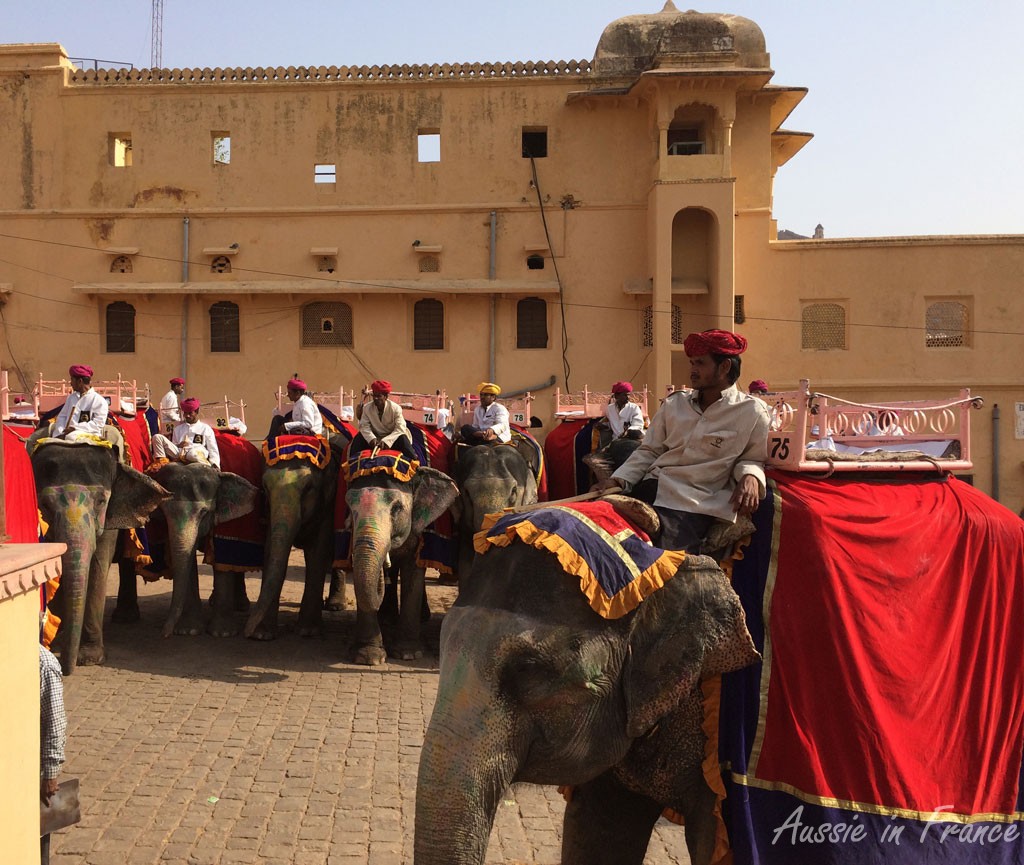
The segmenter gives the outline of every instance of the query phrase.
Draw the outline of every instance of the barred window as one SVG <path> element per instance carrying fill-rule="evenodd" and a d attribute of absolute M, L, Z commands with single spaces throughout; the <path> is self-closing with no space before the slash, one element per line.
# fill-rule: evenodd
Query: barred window
<path fill-rule="evenodd" d="M 418 267 L 420 273 L 435 273 L 440 272 L 440 259 L 437 255 L 427 254 L 422 254 L 419 259 Z"/>
<path fill-rule="evenodd" d="M 969 313 L 966 304 L 954 301 L 937 301 L 929 304 L 926 311 L 926 348 L 945 347 L 965 347 L 970 345 L 969 336 Z"/>
<path fill-rule="evenodd" d="M 353 347 L 352 311 L 350 306 L 343 302 L 314 302 L 303 307 L 301 321 L 301 347 L 306 348 L 329 347 Z"/>
<path fill-rule="evenodd" d="M 106 351 L 110 353 L 135 353 L 135 318 L 136 312 L 134 306 L 125 302 L 118 301 L 108 304 L 106 308 Z"/>
<path fill-rule="evenodd" d="M 673 344 L 682 344 L 684 340 L 681 308 L 673 303 L 672 308 L 671 339 Z M 653 316 L 652 305 L 644 306 L 643 315 L 643 347 L 653 347 Z"/>
<path fill-rule="evenodd" d="M 746 320 L 745 309 L 745 295 L 734 295 L 734 324 L 744 324 Z"/>
<path fill-rule="evenodd" d="M 213 258 L 211 262 L 211 272 L 216 273 L 230 273 L 232 269 L 230 257 L 221 255 Z"/>
<path fill-rule="evenodd" d="M 213 304 L 210 308 L 210 351 L 215 353 L 220 352 L 240 352 L 239 330 L 239 308 L 237 304 L 227 301 L 222 301 Z"/>
<path fill-rule="evenodd" d="M 547 313 L 547 304 L 542 298 L 530 297 L 519 300 L 517 304 L 517 348 L 521 349 L 542 348 L 547 348 L 548 344 Z"/>
<path fill-rule="evenodd" d="M 835 303 L 815 303 L 805 305 L 802 311 L 802 349 L 813 350 L 843 350 L 847 349 L 846 326 L 846 310 L 842 305 Z"/>
<path fill-rule="evenodd" d="M 434 299 L 423 299 L 415 303 L 414 310 L 414 350 L 435 350 L 444 348 L 444 306 L 442 302 Z"/>

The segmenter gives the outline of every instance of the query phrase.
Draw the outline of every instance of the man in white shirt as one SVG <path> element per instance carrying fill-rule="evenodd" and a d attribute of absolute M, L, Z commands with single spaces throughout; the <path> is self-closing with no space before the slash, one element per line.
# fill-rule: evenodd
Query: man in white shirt
<path fill-rule="evenodd" d="M 304 380 L 294 377 L 287 382 L 287 394 L 290 401 L 294 404 L 291 412 L 292 420 L 284 422 L 283 429 L 286 434 L 295 435 L 312 435 L 321 436 L 323 432 L 323 421 L 319 410 L 313 399 L 306 393 L 307 386 Z"/>
<path fill-rule="evenodd" d="M 349 447 L 349 454 L 353 455 L 365 450 L 371 450 L 375 447 L 399 451 L 410 460 L 419 460 L 414 450 L 402 408 L 399 404 L 389 399 L 392 390 L 391 383 L 385 380 L 375 380 L 371 385 L 372 401 L 362 407 L 358 430 Z"/>
<path fill-rule="evenodd" d="M 170 389 L 162 398 L 159 405 L 159 416 L 160 426 L 166 435 L 170 435 L 174 425 L 182 421 L 182 416 L 180 408 L 180 400 L 185 388 L 185 380 L 178 376 L 169 380 Z"/>
<path fill-rule="evenodd" d="M 763 468 L 766 459 L 769 411 L 762 401 L 739 391 L 735 385 L 740 371 L 740 354 L 746 349 L 746 339 L 728 331 L 714 330 L 689 335 L 683 345 L 690 360 L 692 393 L 678 392 L 668 397 L 652 421 L 643 443 L 610 478 L 597 484 L 598 490 L 618 485 L 653 504 L 662 523 L 661 547 L 698 553 L 703 538 L 715 520 L 735 521 L 737 514 L 751 515 L 765 494 L 766 481 Z"/>
<path fill-rule="evenodd" d="M 68 368 L 72 390 L 58 415 L 51 431 L 51 437 L 64 439 L 70 442 L 78 441 L 88 436 L 102 437 L 102 432 L 108 416 L 109 406 L 105 398 L 99 395 L 91 386 L 93 370 L 89 365 L 77 364 Z"/>
<path fill-rule="evenodd" d="M 643 413 L 639 405 L 630 401 L 629 396 L 633 390 L 632 383 L 625 381 L 615 382 L 611 389 L 613 398 L 606 408 L 606 420 L 611 430 L 614 439 L 625 437 L 636 440 L 642 440 L 644 433 L 644 422 Z"/>
<path fill-rule="evenodd" d="M 474 412 L 472 424 L 463 425 L 461 432 L 461 441 L 466 444 L 473 445 L 484 443 L 507 443 L 511 441 L 511 432 L 507 407 L 495 401 L 501 390 L 497 384 L 483 381 L 478 387 L 479 403 Z"/>
<path fill-rule="evenodd" d="M 181 409 L 184 414 L 184 420 L 175 425 L 171 439 L 160 433 L 152 437 L 151 447 L 154 460 L 162 459 L 177 460 L 188 463 L 199 463 L 208 464 L 219 470 L 221 463 L 219 449 L 213 429 L 205 423 L 199 420 L 199 399 L 189 398 L 181 402 Z"/>

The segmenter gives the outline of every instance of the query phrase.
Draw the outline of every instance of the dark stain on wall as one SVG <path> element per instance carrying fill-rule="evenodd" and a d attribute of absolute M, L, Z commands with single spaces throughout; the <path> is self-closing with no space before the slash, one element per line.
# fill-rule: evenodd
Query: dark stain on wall
<path fill-rule="evenodd" d="M 141 190 L 135 194 L 130 205 L 134 207 L 141 203 L 147 203 L 159 198 L 164 198 L 184 204 L 189 197 L 196 198 L 197 192 L 173 186 L 166 185 L 159 187 L 152 187 Z"/>

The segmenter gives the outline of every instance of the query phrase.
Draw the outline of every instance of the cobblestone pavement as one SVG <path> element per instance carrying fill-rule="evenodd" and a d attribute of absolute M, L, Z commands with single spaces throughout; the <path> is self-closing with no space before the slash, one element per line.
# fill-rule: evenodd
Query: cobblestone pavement
<path fill-rule="evenodd" d="M 64 682 L 70 729 L 64 775 L 81 778 L 82 823 L 52 836 L 52 865 L 242 865 L 398 865 L 412 862 L 416 777 L 421 744 L 437 690 L 437 644 L 443 612 L 454 599 L 454 590 L 427 580 L 433 616 L 426 630 L 427 655 L 421 660 L 367 668 L 345 662 L 345 649 L 355 622 L 353 610 L 325 614 L 325 636 L 317 640 L 301 639 L 292 631 L 302 587 L 300 570 L 291 567 L 282 600 L 280 638 L 269 643 L 205 636 L 160 638 L 160 628 L 170 606 L 170 582 L 140 585 L 141 622 L 127 626 L 108 623 L 114 596 L 108 597 L 107 664 L 80 668 Z M 563 801 L 555 789 L 519 784 L 504 795 L 490 840 L 487 863 L 558 864 Z M 687 863 L 682 828 L 661 821 L 652 840 L 645 865 Z M 213 580 L 201 570 L 202 595 L 207 598 Z M 248 578 L 249 597 L 258 594 L 258 579 Z M 116 570 L 111 570 L 109 589 L 116 592 Z"/>

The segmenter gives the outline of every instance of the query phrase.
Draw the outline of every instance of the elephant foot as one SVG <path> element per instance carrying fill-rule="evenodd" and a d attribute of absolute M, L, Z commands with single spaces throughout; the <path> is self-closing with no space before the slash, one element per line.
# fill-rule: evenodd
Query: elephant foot
<path fill-rule="evenodd" d="M 106 659 L 104 647 L 95 645 L 80 646 L 77 661 L 78 666 L 101 665 Z"/>
<path fill-rule="evenodd" d="M 354 663 L 367 666 L 376 666 L 385 664 L 387 659 L 386 653 L 381 646 L 363 646 L 356 650 L 353 659 Z"/>
<path fill-rule="evenodd" d="M 401 660 L 414 660 L 422 658 L 423 654 L 423 647 L 417 642 L 403 642 L 396 645 L 393 656 Z"/>
<path fill-rule="evenodd" d="M 318 624 L 300 624 L 297 631 L 300 637 L 309 638 L 322 636 L 322 627 Z"/>
<path fill-rule="evenodd" d="M 346 609 L 347 605 L 345 592 L 330 594 L 324 601 L 324 609 L 328 611 L 342 611 Z"/>
<path fill-rule="evenodd" d="M 235 636 L 239 633 L 240 629 L 235 620 L 229 616 L 219 616 L 215 615 L 208 624 L 206 632 L 215 637 L 230 637 Z"/>
<path fill-rule="evenodd" d="M 276 613 L 262 618 L 257 618 L 251 615 L 244 629 L 244 635 L 248 638 L 263 641 L 267 641 L 274 640 L 277 636 L 277 620 Z"/>
<path fill-rule="evenodd" d="M 113 611 L 111 618 L 111 623 L 122 624 L 128 624 L 140 621 L 141 617 L 140 610 L 137 603 L 133 605 L 127 604 L 118 604 Z"/>

